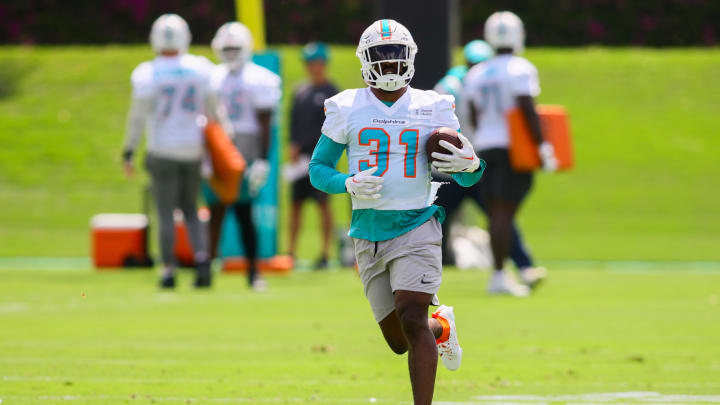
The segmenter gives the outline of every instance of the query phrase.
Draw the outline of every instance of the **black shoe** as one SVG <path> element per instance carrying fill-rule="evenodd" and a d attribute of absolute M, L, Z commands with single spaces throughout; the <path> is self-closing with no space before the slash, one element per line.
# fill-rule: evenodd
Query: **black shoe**
<path fill-rule="evenodd" d="M 163 276 L 160 281 L 159 286 L 162 289 L 174 289 L 176 284 L 175 278 L 174 274 L 169 276 Z"/>
<path fill-rule="evenodd" d="M 324 270 L 328 268 L 328 261 L 327 257 L 322 257 L 316 261 L 314 265 L 314 269 L 317 270 Z"/>
<path fill-rule="evenodd" d="M 207 288 L 211 286 L 212 280 L 210 261 L 207 260 L 197 265 L 196 270 L 196 276 L 194 286 L 197 288 Z"/>
<path fill-rule="evenodd" d="M 315 261 L 315 265 L 312 267 L 316 270 L 327 270 L 328 266 L 327 257 L 323 256 Z"/>

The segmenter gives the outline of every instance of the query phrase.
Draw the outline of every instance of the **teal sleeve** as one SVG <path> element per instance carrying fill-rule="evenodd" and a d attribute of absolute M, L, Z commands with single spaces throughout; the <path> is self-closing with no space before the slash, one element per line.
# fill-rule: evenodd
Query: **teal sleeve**
<path fill-rule="evenodd" d="M 463 187 L 469 187 L 477 183 L 481 178 L 484 172 L 486 166 L 486 162 L 480 158 L 480 164 L 479 168 L 475 172 L 467 173 L 468 172 L 452 173 L 451 176 L 456 182 Z"/>
<path fill-rule="evenodd" d="M 338 143 L 322 134 L 314 150 L 309 167 L 309 172 L 311 184 L 319 190 L 331 194 L 340 194 L 346 192 L 345 185 L 345 180 L 350 176 L 336 170 L 335 168 L 345 148 L 344 144 Z"/>

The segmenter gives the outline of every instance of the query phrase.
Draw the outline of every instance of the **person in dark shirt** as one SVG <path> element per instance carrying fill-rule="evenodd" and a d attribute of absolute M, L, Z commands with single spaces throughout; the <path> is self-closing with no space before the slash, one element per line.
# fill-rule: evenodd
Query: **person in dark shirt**
<path fill-rule="evenodd" d="M 293 98 L 291 121 L 290 142 L 290 157 L 292 166 L 297 170 L 303 170 L 302 176 L 297 176 L 292 183 L 292 208 L 290 222 L 290 253 L 294 258 L 296 251 L 296 244 L 299 231 L 302 206 L 305 200 L 309 198 L 313 199 L 318 203 L 321 213 L 323 238 L 322 253 L 316 264 L 316 268 L 326 268 L 332 228 L 332 216 L 326 194 L 317 190 L 311 185 L 307 169 L 315 146 L 321 134 L 321 128 L 325 119 L 324 108 L 324 101 L 338 93 L 337 89 L 328 79 L 326 69 L 329 57 L 327 46 L 319 42 L 311 42 L 304 47 L 302 52 L 309 80 L 296 88 Z"/>

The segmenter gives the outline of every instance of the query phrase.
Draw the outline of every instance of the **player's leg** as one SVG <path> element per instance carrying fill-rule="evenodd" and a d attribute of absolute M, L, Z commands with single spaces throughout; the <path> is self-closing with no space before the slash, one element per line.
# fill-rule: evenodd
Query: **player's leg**
<path fill-rule="evenodd" d="M 252 202 L 235 203 L 233 207 L 240 230 L 240 235 L 244 245 L 246 256 L 248 260 L 248 282 L 249 286 L 254 288 L 257 280 L 257 238 L 255 225 L 252 216 Z"/>
<path fill-rule="evenodd" d="M 516 296 L 527 296 L 530 291 L 527 287 L 518 283 L 512 275 L 503 268 L 510 251 L 512 226 L 517 210 L 532 186 L 532 175 L 528 173 L 519 173 L 514 171 L 510 165 L 509 156 L 507 149 L 493 149 L 482 152 L 488 159 L 488 173 L 491 173 L 485 186 L 482 190 L 483 196 L 487 196 L 488 208 L 489 231 L 495 271 L 491 279 L 488 291 L 491 293 L 508 294 Z"/>
<path fill-rule="evenodd" d="M 403 334 L 407 340 L 408 356 L 408 363 L 413 396 L 415 405 L 430 405 L 432 401 L 437 367 L 438 353 L 435 337 L 429 325 L 427 315 L 429 306 L 433 298 L 433 294 L 412 291 L 396 290 L 395 295 L 395 306 Z"/>
<path fill-rule="evenodd" d="M 547 274 L 547 270 L 543 267 L 534 265 L 533 260 L 528 247 L 526 247 L 521 235 L 517 222 L 514 220 L 512 224 L 511 235 L 511 244 L 509 256 L 514 263 L 519 272 L 520 280 L 526 285 L 531 288 L 538 286 L 545 278 Z"/>
<path fill-rule="evenodd" d="M 518 269 L 528 268 L 533 266 L 533 261 L 529 251 L 525 245 L 518 226 L 515 220 L 511 225 L 511 239 L 509 256 Z M 485 198 L 483 198 L 481 189 L 477 184 L 471 188 L 472 190 L 471 196 L 478 206 L 487 217 L 488 214 L 488 204 Z"/>
<path fill-rule="evenodd" d="M 209 206 L 210 215 L 209 228 L 209 251 L 212 258 L 219 257 L 219 249 L 222 226 L 224 220 L 226 208 L 222 203 L 216 203 Z"/>
<path fill-rule="evenodd" d="M 323 238 L 322 243 L 323 241 L 321 256 L 316 264 L 316 268 L 326 268 L 328 265 L 328 260 L 331 240 L 332 236 L 333 222 L 332 214 L 330 205 L 328 201 L 327 194 L 323 193 L 316 193 L 315 199 L 317 201 L 321 216 Z"/>
<path fill-rule="evenodd" d="M 205 228 L 200 222 L 198 215 L 197 201 L 200 191 L 201 176 L 200 175 L 200 163 L 187 163 L 183 162 L 180 167 L 181 173 L 179 184 L 179 205 L 183 213 L 194 254 L 194 259 L 196 267 L 196 272 L 195 287 L 209 287 L 211 283 L 210 260 L 208 252 L 207 236 Z"/>
<path fill-rule="evenodd" d="M 210 211 L 209 230 L 209 248 L 208 253 L 212 259 L 213 259 L 219 256 L 219 248 L 222 226 L 224 220 L 226 207 L 215 194 L 207 182 L 203 182 L 201 186 L 202 193 Z"/>
<path fill-rule="evenodd" d="M 148 155 L 146 159 L 146 167 L 151 177 L 153 191 L 159 224 L 159 241 L 164 269 L 160 284 L 161 288 L 173 288 L 175 284 L 176 257 L 174 252 L 175 232 L 173 212 L 177 204 L 179 187 L 179 178 L 177 174 L 175 162 Z"/>
<path fill-rule="evenodd" d="M 387 257 L 391 286 L 394 292 L 395 307 L 402 331 L 407 341 L 410 373 L 416 404 L 427 404 L 431 403 L 437 364 L 437 354 L 441 353 L 444 365 L 452 371 L 460 366 L 462 351 L 458 342 L 454 321 L 453 308 L 442 305 L 433 315 L 432 319 L 428 320 L 427 312 L 429 304 L 438 305 L 436 294 L 439 289 L 442 279 L 441 247 L 442 233 L 439 221 L 434 217 L 420 226 L 401 236 L 386 242 L 379 252 Z"/>
<path fill-rule="evenodd" d="M 491 248 L 493 255 L 494 268 L 497 271 L 503 270 L 505 261 L 509 254 L 511 239 L 511 227 L 513 218 L 517 208 L 517 204 L 498 198 L 491 198 L 489 202 L 489 231 L 491 238 Z"/>
<path fill-rule="evenodd" d="M 296 254 L 297 239 L 299 234 L 299 230 L 301 225 L 301 218 L 303 201 L 292 200 L 290 216 L 290 232 L 289 253 L 294 259 Z"/>
<path fill-rule="evenodd" d="M 290 217 L 290 230 L 289 253 L 295 259 L 297 240 L 301 224 L 302 205 L 306 197 L 304 194 L 300 183 L 302 179 L 292 182 L 291 189 L 291 195 L 292 203 Z"/>
<path fill-rule="evenodd" d="M 403 354 L 407 352 L 408 348 L 408 343 L 402 328 L 401 322 L 395 307 L 395 296 L 390 285 L 390 276 L 388 271 L 385 271 L 376 276 L 365 285 L 366 295 L 371 305 L 371 308 L 385 340 L 392 351 L 397 354 Z M 434 318 L 427 318 L 428 325 L 436 339 L 441 337 L 443 330 L 442 326 L 438 320 Z"/>
<path fill-rule="evenodd" d="M 521 269 L 533 266 L 533 261 L 529 251 L 525 245 L 516 221 L 511 222 L 511 239 L 509 256 L 518 269 Z"/>

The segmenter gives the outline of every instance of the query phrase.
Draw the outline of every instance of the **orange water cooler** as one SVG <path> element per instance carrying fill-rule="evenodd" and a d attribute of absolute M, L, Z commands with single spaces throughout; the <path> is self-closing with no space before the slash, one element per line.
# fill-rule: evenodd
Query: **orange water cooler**
<path fill-rule="evenodd" d="M 104 269 L 126 267 L 153 266 L 148 254 L 148 235 L 149 229 L 147 216 L 143 214 L 106 214 L 94 215 L 91 220 L 91 239 L 92 259 L 95 267 Z"/>

